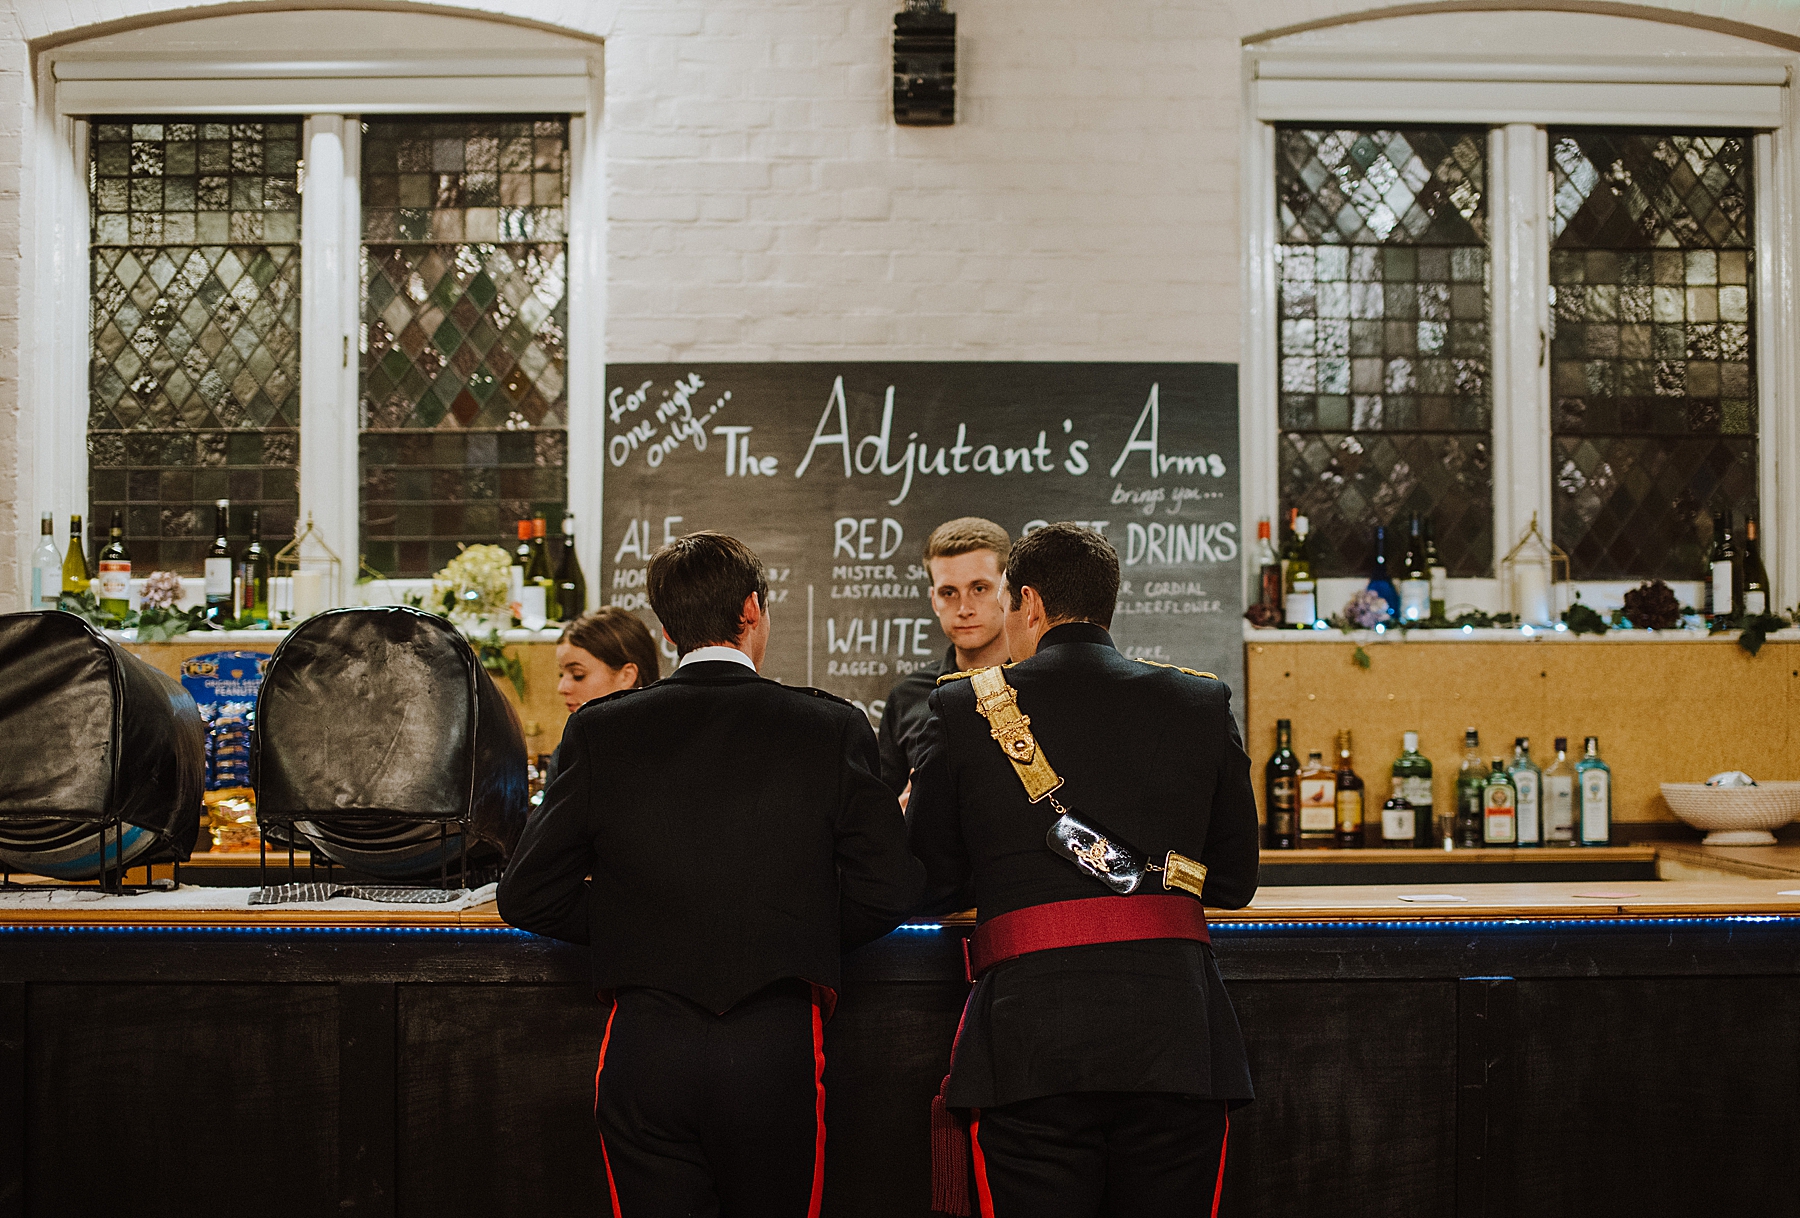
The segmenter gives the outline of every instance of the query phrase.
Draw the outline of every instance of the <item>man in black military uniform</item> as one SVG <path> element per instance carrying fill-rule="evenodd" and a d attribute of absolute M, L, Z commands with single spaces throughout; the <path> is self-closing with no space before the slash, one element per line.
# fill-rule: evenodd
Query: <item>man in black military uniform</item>
<path fill-rule="evenodd" d="M 1007 657 L 1002 614 L 996 594 L 1011 538 L 1001 526 L 980 517 L 963 517 L 940 524 L 928 537 L 922 558 L 930 583 L 930 603 L 950 644 L 941 662 L 929 664 L 901 678 L 887 696 L 878 733 L 882 780 L 898 795 L 905 792 L 920 754 L 925 723 L 930 719 L 928 700 L 941 674 L 1001 664 Z"/>
<path fill-rule="evenodd" d="M 1071 839 L 1086 868 L 1045 841 L 1063 811 L 1203 891 L 1206 905 L 1241 908 L 1257 888 L 1258 832 L 1249 768 L 1223 684 L 1202 674 L 1123 658 L 1108 633 L 1119 584 L 1117 554 L 1097 532 L 1059 523 L 1027 535 L 1014 546 L 1005 571 L 1006 633 L 1015 665 L 989 677 L 978 704 L 980 677 L 948 676 L 931 700 L 935 715 L 908 809 L 911 839 L 938 895 L 972 877 L 979 908 L 971 959 L 978 978 L 964 1015 L 943 1100 L 969 1114 L 975 1200 L 982 1215 L 1012 1218 L 1216 1213 L 1231 1107 L 1253 1097 L 1237 1023 L 1213 959 L 1199 900 L 1150 872 L 1130 896 L 1104 882 L 1095 837 Z M 1053 770 L 1061 785 L 1033 800 L 1025 785 L 1035 769 Z"/>
<path fill-rule="evenodd" d="M 741 542 L 714 532 L 680 538 L 655 556 L 648 569 L 648 600 L 683 659 L 672 676 L 646 688 L 622 691 L 586 704 L 568 721 L 560 768 L 498 888 L 501 915 L 523 929 L 591 947 L 594 986 L 611 1005 L 595 1080 L 595 1107 L 614 1216 L 633 1218 L 702 1214 L 794 1218 L 817 1214 L 823 1179 L 823 1029 L 839 983 L 841 950 L 887 933 L 919 899 L 924 873 L 907 848 L 901 809 L 878 777 L 876 740 L 865 716 L 841 698 L 764 679 L 756 672 L 768 639 L 767 583 L 762 564 Z"/>

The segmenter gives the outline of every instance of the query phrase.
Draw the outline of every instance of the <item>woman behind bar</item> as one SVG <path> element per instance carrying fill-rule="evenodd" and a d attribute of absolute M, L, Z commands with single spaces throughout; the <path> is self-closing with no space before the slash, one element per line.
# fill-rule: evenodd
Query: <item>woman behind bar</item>
<path fill-rule="evenodd" d="M 623 609 L 609 606 L 584 614 L 565 626 L 555 650 L 559 677 L 557 688 L 571 714 L 588 701 L 625 689 L 646 687 L 660 678 L 659 661 L 655 641 L 640 620 Z"/>
<path fill-rule="evenodd" d="M 581 615 L 565 626 L 555 650 L 559 676 L 557 688 L 570 715 L 588 702 L 622 690 L 649 686 L 661 677 L 655 641 L 640 620 L 621 608 L 608 606 Z M 546 789 L 560 771 L 560 743 L 544 770 L 544 785 Z"/>

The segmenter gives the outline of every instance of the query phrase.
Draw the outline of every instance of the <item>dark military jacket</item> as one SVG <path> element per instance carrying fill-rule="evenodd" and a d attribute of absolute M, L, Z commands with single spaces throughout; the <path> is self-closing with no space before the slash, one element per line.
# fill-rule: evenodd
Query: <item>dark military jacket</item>
<path fill-rule="evenodd" d="M 1055 795 L 1069 809 L 1157 860 L 1171 848 L 1208 866 L 1203 903 L 1232 910 L 1246 905 L 1256 891 L 1259 833 L 1247 759 L 1223 682 L 1123 658 L 1104 628 L 1074 622 L 1047 631 L 1035 656 L 1005 671 L 1035 738 L 1066 784 Z M 953 1062 L 948 1100 L 954 1108 L 988 1107 L 1054 1094 L 1088 1091 L 1158 1091 L 1246 1102 L 1253 1094 L 1239 1029 L 1209 946 L 1177 939 L 1054 949 L 1023 956 L 989 970 L 972 992 Z M 1047 848 L 1044 836 L 1056 817 L 1047 800 L 1033 805 L 977 709 L 969 680 L 951 680 L 931 696 L 934 716 L 908 808 L 911 843 L 927 869 L 931 899 L 941 899 L 972 875 L 980 920 L 1027 906 L 1114 895 L 1111 890 Z M 1163 892 L 1154 875 L 1139 892 Z"/>
<path fill-rule="evenodd" d="M 559 752 L 559 771 L 527 826 L 498 889 L 499 913 L 517 927 L 590 947 L 596 990 L 646 987 L 672 991 L 718 1013 L 773 981 L 794 977 L 837 989 L 842 950 L 888 933 L 920 898 L 923 870 L 908 850 L 896 797 L 876 777 L 877 745 L 866 717 L 851 704 L 820 691 L 783 686 L 729 660 L 689 664 L 650 687 L 616 693 L 584 705 L 570 718 Z"/>
<path fill-rule="evenodd" d="M 928 665 L 901 678 L 890 691 L 886 700 L 878 733 L 880 752 L 881 778 L 897 795 L 905 790 L 921 753 L 925 728 L 931 716 L 928 700 L 936 688 L 938 676 L 955 670 L 955 648 L 951 645 L 940 662 Z"/>

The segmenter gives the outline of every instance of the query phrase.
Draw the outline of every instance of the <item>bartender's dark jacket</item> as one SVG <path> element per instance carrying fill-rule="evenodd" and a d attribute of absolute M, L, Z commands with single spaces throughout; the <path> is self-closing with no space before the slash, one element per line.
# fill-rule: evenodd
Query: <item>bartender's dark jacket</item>
<path fill-rule="evenodd" d="M 878 776 L 876 739 L 866 717 L 851 704 L 821 691 L 784 686 L 730 660 L 691 663 L 650 687 L 619 692 L 583 705 L 569 720 L 559 752 L 560 769 L 528 824 L 498 890 L 499 911 L 509 924 L 590 948 L 596 991 L 641 987 L 670 991 L 719 1014 L 768 984 L 792 977 L 837 991 L 842 951 L 888 933 L 918 901 L 923 870 L 907 849 L 902 812 Z"/>
<path fill-rule="evenodd" d="M 878 732 L 882 780 L 898 795 L 906 789 L 923 748 L 926 726 L 931 717 L 929 702 L 940 675 L 955 671 L 955 650 L 952 644 L 939 662 L 931 663 L 904 676 L 892 687 L 886 698 Z"/>
<path fill-rule="evenodd" d="M 1065 783 L 1054 795 L 1068 809 L 1158 861 L 1171 849 L 1207 865 L 1203 904 L 1229 909 L 1244 907 L 1257 890 L 1259 832 L 1247 759 L 1223 682 L 1122 657 L 1105 628 L 1072 622 L 1047 631 L 1035 656 L 1005 670 L 1035 739 Z M 1174 1092 L 1238 1103 L 1254 1097 L 1240 1032 L 1209 946 L 1177 939 L 1059 948 L 1029 954 L 989 969 L 970 997 L 954 1054 L 946 1101 L 952 1108 L 985 1108 L 1070 1092 Z M 935 715 L 908 808 L 911 845 L 928 870 L 930 900 L 940 900 L 973 873 L 979 920 L 1034 905 L 1116 895 L 1045 845 L 1046 833 L 1057 818 L 1047 799 L 1033 805 L 976 706 L 971 682 L 960 678 L 941 685 L 930 699 Z M 1139 892 L 1163 892 L 1159 878 L 1151 872 Z"/>

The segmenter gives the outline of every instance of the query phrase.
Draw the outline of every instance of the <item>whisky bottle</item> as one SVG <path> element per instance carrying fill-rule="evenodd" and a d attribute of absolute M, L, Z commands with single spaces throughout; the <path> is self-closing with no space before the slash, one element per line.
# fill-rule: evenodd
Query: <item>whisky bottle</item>
<path fill-rule="evenodd" d="M 1265 769 L 1265 814 L 1267 822 L 1268 847 L 1272 849 L 1293 849 L 1297 847 L 1296 812 L 1297 787 L 1300 765 L 1291 748 L 1291 720 L 1283 719 L 1277 721 L 1277 746 Z"/>
<path fill-rule="evenodd" d="M 69 548 L 64 556 L 62 572 L 62 591 L 66 594 L 86 594 L 90 592 L 93 573 L 89 567 L 85 551 L 85 543 L 82 533 L 82 519 L 80 515 L 71 515 Z"/>
<path fill-rule="evenodd" d="M 1516 844 L 1521 847 L 1534 847 L 1542 845 L 1542 772 L 1530 761 L 1528 737 L 1518 737 L 1515 741 L 1515 753 L 1513 762 L 1508 771 L 1516 792 L 1517 822 Z"/>
<path fill-rule="evenodd" d="M 1760 555 L 1760 546 L 1756 519 L 1747 517 L 1745 524 L 1745 536 L 1742 572 L 1742 610 L 1745 618 L 1755 618 L 1769 612 L 1770 596 L 1769 578 Z"/>
<path fill-rule="evenodd" d="M 1455 823 L 1455 846 L 1459 848 L 1478 848 L 1483 843 L 1483 791 L 1487 770 L 1480 755 L 1478 731 L 1470 727 L 1465 733 L 1465 752 L 1457 782 L 1457 801 Z"/>
<path fill-rule="evenodd" d="M 1575 774 L 1567 756 L 1567 738 L 1559 737 L 1554 740 L 1556 757 L 1554 764 L 1542 773 L 1542 799 L 1545 844 L 1552 846 L 1569 846 L 1574 841 L 1574 792 Z"/>
<path fill-rule="evenodd" d="M 1584 846 L 1602 846 L 1610 844 L 1611 828 L 1611 770 L 1598 754 L 1597 736 L 1587 736 L 1585 740 L 1584 756 L 1577 766 L 1579 843 Z"/>
<path fill-rule="evenodd" d="M 1300 772 L 1298 786 L 1299 797 L 1298 804 L 1300 844 L 1302 848 L 1329 848 L 1335 838 L 1337 777 L 1335 771 L 1323 763 L 1321 751 L 1309 751 L 1307 764 Z"/>
<path fill-rule="evenodd" d="M 207 620 L 216 624 L 219 620 L 235 616 L 233 608 L 234 566 L 229 541 L 229 499 L 220 499 L 215 502 L 215 539 L 204 558 L 204 595 Z"/>
<path fill-rule="evenodd" d="M 1336 817 L 1336 847 L 1340 849 L 1359 849 L 1365 845 L 1364 809 L 1365 783 L 1354 771 L 1352 760 L 1352 733 L 1346 728 L 1338 733 L 1338 760 L 1335 795 Z"/>
<path fill-rule="evenodd" d="M 1410 811 L 1410 829 L 1404 834 L 1398 833 L 1388 824 L 1385 813 L 1382 828 L 1383 845 L 1398 848 L 1410 846 L 1429 847 L 1437 830 L 1434 820 L 1431 761 L 1418 752 L 1418 733 L 1408 731 L 1403 735 L 1403 753 L 1394 763 L 1392 769 L 1392 796 L 1402 800 Z M 1448 832 L 1437 836 L 1448 837 Z M 1411 840 L 1401 841 L 1402 836 Z"/>
<path fill-rule="evenodd" d="M 97 601 L 101 613 L 122 620 L 129 611 L 131 564 L 128 551 L 123 538 L 123 513 L 115 509 L 112 515 L 108 543 L 99 555 L 98 566 L 99 587 Z"/>
<path fill-rule="evenodd" d="M 1483 808 L 1483 845 L 1491 847 L 1503 847 L 1516 845 L 1517 821 L 1517 791 L 1508 775 L 1502 758 L 1494 757 L 1482 790 Z"/>

